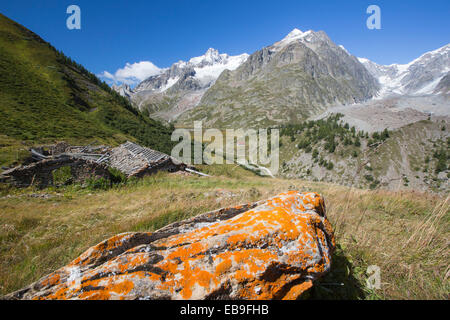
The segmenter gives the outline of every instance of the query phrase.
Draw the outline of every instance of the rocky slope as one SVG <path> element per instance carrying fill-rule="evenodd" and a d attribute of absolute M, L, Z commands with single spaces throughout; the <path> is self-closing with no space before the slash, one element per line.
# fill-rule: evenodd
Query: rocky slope
<path fill-rule="evenodd" d="M 7 299 L 169 299 L 240 299 L 244 300 L 297 299 L 312 286 L 314 281 L 330 271 L 335 242 L 331 225 L 326 217 L 324 199 L 316 193 L 291 191 L 263 201 L 209 212 L 184 221 L 176 222 L 152 233 L 146 232 L 120 234 L 104 241 L 88 250 L 68 265 L 41 279 L 28 287 L 6 296 Z"/>
<path fill-rule="evenodd" d="M 344 48 L 333 43 L 323 31 L 316 32 L 310 31 L 305 32 L 295 29 L 283 39 L 254 53 L 236 70 L 223 72 L 212 87 L 205 93 L 197 107 L 181 116 L 178 122 L 184 125 L 192 124 L 192 120 L 204 120 L 207 126 L 218 127 L 257 127 L 292 122 L 298 122 L 325 109 L 330 105 L 354 103 L 370 99 L 377 93 L 378 85 L 376 80 L 356 58 L 348 53 Z"/>
<path fill-rule="evenodd" d="M 179 114 L 196 106 L 204 93 L 216 80 L 224 70 L 234 70 L 247 59 L 248 55 L 244 54 L 234 56 L 230 56 L 226 54 L 221 54 L 216 50 L 210 47 L 204 55 L 192 58 L 188 62 L 180 61 L 174 64 L 169 68 L 165 69 L 159 74 L 148 78 L 140 83 L 133 91 L 127 85 L 115 86 L 112 88 L 129 99 L 141 110 L 147 110 L 152 117 L 160 118 L 166 120 L 174 120 Z"/>
<path fill-rule="evenodd" d="M 441 79 L 437 85 L 434 89 L 433 93 L 435 94 L 439 94 L 443 95 L 447 97 L 450 97 L 450 72 L 448 72 L 445 76 L 441 78 Z"/>
<path fill-rule="evenodd" d="M 303 178 L 318 181 L 324 181 L 362 188 L 381 188 L 393 190 L 402 189 L 409 189 L 447 193 L 450 188 L 449 180 L 450 172 L 450 167 L 448 159 L 448 148 L 450 141 L 450 118 L 446 116 L 432 116 L 429 121 L 427 116 L 419 112 L 409 109 L 400 114 L 405 115 L 410 112 L 417 117 L 416 122 L 403 125 L 391 131 L 383 137 L 383 133 L 373 131 L 369 134 L 351 127 L 345 127 L 337 126 L 339 122 L 345 123 L 345 116 L 338 122 L 327 122 L 326 118 L 314 123 L 311 128 L 302 130 L 297 128 L 281 138 L 282 144 L 280 151 L 280 175 L 286 178 Z M 387 113 L 378 114 L 378 117 L 389 118 L 391 114 Z M 328 132 L 328 136 L 321 138 L 319 132 Z"/>

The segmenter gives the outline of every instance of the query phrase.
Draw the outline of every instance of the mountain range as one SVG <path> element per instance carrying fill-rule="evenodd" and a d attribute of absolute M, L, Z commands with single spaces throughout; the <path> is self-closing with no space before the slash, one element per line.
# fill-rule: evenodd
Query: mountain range
<path fill-rule="evenodd" d="M 259 127 L 301 122 L 306 118 L 320 114 L 333 107 L 367 102 L 373 99 L 382 99 L 397 95 L 408 95 L 415 96 L 434 95 L 449 96 L 450 66 L 449 52 L 450 44 L 425 54 L 408 64 L 380 65 L 367 59 L 354 57 L 341 45 L 337 45 L 322 31 L 302 31 L 295 28 L 283 39 L 250 55 L 228 56 L 210 48 L 203 56 L 192 58 L 188 62 L 180 61 L 160 73 L 143 81 L 133 89 L 126 85 L 112 86 L 115 90 L 128 99 L 140 110 L 147 110 L 152 117 L 174 122 L 181 126 L 192 126 L 193 120 L 203 120 L 206 126 L 223 127 Z"/>

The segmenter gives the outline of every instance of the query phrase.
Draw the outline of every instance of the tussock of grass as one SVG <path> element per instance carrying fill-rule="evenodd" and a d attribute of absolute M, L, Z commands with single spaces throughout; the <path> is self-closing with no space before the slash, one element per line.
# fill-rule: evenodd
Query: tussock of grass
<path fill-rule="evenodd" d="M 161 173 L 104 191 L 93 191 L 71 186 L 58 189 L 48 189 L 37 192 L 53 195 L 49 199 L 32 197 L 36 190 L 8 190 L 9 197 L 0 197 L 0 295 L 20 288 L 68 263 L 89 247 L 117 233 L 131 231 L 153 231 L 169 223 L 222 207 L 239 204 L 266 198 L 287 190 L 317 191 L 325 196 L 329 218 L 335 229 L 338 245 L 332 271 L 313 288 L 310 298 L 355 299 L 446 299 L 449 291 L 448 273 L 449 201 L 438 196 L 424 193 L 375 191 L 354 189 L 330 184 L 291 180 L 272 179 L 258 177 L 238 166 L 230 165 L 205 167 L 200 169 L 216 176 L 210 178 Z M 368 265 L 378 265 L 381 270 L 381 290 L 370 290 L 366 288 L 367 269 Z"/>
<path fill-rule="evenodd" d="M 349 255 L 351 263 L 360 270 L 359 278 L 364 279 L 367 266 L 376 264 L 381 270 L 381 290 L 369 293 L 367 297 L 378 297 L 394 299 L 446 299 L 450 288 L 447 277 L 449 256 L 447 239 L 449 234 L 449 220 L 448 215 L 450 207 L 447 199 L 424 193 L 406 192 L 370 191 L 353 189 L 340 193 L 328 194 L 328 214 L 335 228 L 336 235 L 344 253 Z"/>

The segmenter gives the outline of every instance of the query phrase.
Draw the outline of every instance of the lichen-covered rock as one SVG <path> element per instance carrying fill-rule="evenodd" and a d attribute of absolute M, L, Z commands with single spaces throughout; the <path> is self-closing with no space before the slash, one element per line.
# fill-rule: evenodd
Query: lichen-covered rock
<path fill-rule="evenodd" d="M 8 299 L 295 299 L 312 286 L 313 281 L 329 271 L 335 243 L 331 226 L 326 217 L 323 199 L 317 193 L 302 193 L 291 191 L 260 202 L 209 212 L 187 220 L 174 223 L 153 233 L 128 233 L 120 234 L 102 242 L 88 250 L 68 265 L 41 279 L 28 287 L 8 295 Z"/>

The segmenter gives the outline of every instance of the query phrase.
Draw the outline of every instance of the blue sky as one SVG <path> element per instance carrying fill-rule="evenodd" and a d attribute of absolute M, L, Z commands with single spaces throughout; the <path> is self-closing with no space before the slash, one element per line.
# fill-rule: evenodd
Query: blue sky
<path fill-rule="evenodd" d="M 97 75 L 106 70 L 112 73 L 130 63 L 149 61 L 162 69 L 179 60 L 187 60 L 192 57 L 202 55 L 210 46 L 230 55 L 253 52 L 281 39 L 294 28 L 302 30 L 324 30 L 335 43 L 344 45 L 349 52 L 359 57 L 365 57 L 381 64 L 406 63 L 428 51 L 436 49 L 450 42 L 450 0 L 406 1 L 395 0 L 385 1 L 372 0 L 322 1 L 283 0 L 273 1 L 260 0 L 256 1 L 166 0 L 157 1 L 89 0 L 54 0 L 26 1 L 1 1 L 0 12 L 35 32 Z M 67 30 L 66 25 L 66 7 L 76 3 L 81 9 L 81 30 Z M 374 3 L 381 8 L 381 30 L 369 30 L 366 26 L 367 15 L 366 8 Z"/>

